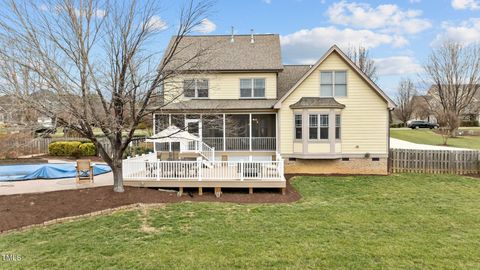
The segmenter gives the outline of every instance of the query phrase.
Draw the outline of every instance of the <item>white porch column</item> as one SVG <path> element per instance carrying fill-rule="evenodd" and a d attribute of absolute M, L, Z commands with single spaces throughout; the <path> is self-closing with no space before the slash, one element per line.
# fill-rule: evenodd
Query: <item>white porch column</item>
<path fill-rule="evenodd" d="M 226 151 L 226 125 L 225 112 L 223 115 L 223 151 Z"/>
<path fill-rule="evenodd" d="M 168 122 L 169 124 L 167 125 L 171 126 L 171 114 L 168 114 Z M 172 145 L 170 141 L 169 144 L 169 152 L 172 152 Z"/>
<path fill-rule="evenodd" d="M 252 151 L 252 115 L 250 112 L 249 117 L 249 150 Z"/>

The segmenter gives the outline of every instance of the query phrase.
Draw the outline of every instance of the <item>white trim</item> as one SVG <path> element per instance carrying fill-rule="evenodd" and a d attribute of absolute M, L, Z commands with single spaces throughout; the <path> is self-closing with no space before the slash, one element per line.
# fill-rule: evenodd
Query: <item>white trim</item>
<path fill-rule="evenodd" d="M 275 103 L 274 108 L 279 110 L 283 101 L 304 81 L 317 69 L 319 65 L 323 63 L 327 57 L 331 55 L 333 52 L 337 52 L 343 60 L 353 68 L 377 93 L 380 96 L 386 101 L 389 108 L 395 108 L 395 104 L 393 100 L 388 97 L 376 84 L 355 65 L 340 49 L 337 45 L 333 45 L 309 70 L 305 73 L 301 79 L 297 81 L 293 87 L 282 97 Z"/>

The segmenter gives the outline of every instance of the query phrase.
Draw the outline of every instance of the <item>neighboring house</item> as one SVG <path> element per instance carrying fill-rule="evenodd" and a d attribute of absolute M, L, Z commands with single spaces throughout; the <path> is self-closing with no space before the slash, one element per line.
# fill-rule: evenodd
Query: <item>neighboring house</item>
<path fill-rule="evenodd" d="M 215 148 L 217 160 L 230 161 L 270 161 L 277 158 L 279 153 L 285 160 L 285 173 L 366 174 L 387 174 L 387 161 L 389 150 L 389 111 L 394 108 L 394 102 L 351 61 L 337 46 L 333 46 L 313 65 L 286 65 L 282 63 L 279 35 L 273 34 L 257 35 L 224 35 L 188 36 L 183 38 L 176 59 L 190 59 L 199 51 L 203 50 L 203 56 L 186 65 L 175 66 L 175 61 L 165 70 L 175 70 L 177 76 L 166 81 L 163 87 L 163 105 L 154 116 L 154 133 L 160 132 L 171 125 L 186 129 L 201 138 L 204 143 Z M 182 145 L 155 144 L 156 151 L 165 153 L 180 149 Z"/>
<path fill-rule="evenodd" d="M 431 86 L 428 91 L 426 95 L 418 96 L 414 96 L 412 99 L 414 109 L 411 121 L 412 120 L 424 120 L 436 123 L 437 121 L 433 110 L 438 104 L 438 100 L 436 100 L 435 90 L 435 86 Z M 480 88 L 475 94 L 470 105 L 466 109 L 461 115 L 461 121 L 480 121 Z"/>

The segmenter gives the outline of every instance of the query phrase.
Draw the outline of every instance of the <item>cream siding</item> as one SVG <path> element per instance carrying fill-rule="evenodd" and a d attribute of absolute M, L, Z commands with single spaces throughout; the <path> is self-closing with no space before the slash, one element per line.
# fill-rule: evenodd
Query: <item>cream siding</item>
<path fill-rule="evenodd" d="M 181 95 L 178 94 L 183 92 L 183 80 L 196 78 L 209 80 L 209 99 L 240 99 L 240 79 L 247 78 L 265 78 L 265 99 L 276 99 L 277 86 L 276 82 L 277 78 L 277 73 L 217 73 L 215 74 L 196 74 L 180 75 L 176 76 L 174 80 L 170 80 L 165 83 L 165 98 L 167 102 L 172 101 L 176 102 L 186 99 Z"/>
<path fill-rule="evenodd" d="M 362 154 L 360 153 L 387 154 L 387 139 L 388 115 L 387 102 L 382 98 L 335 52 L 325 59 L 323 63 L 302 82 L 297 89 L 290 94 L 282 103 L 279 112 L 279 116 L 281 120 L 280 127 L 280 154 L 289 154 L 294 153 L 294 140 L 292 131 L 294 127 L 293 112 L 288 106 L 298 101 L 302 97 L 318 97 L 320 93 L 320 70 L 347 70 L 347 97 L 334 99 L 347 106 L 341 113 L 342 117 L 341 126 L 342 131 L 341 146 L 337 143 L 335 149 L 341 149 L 343 153 Z M 323 153 L 325 149 L 318 149 L 309 146 L 309 154 L 313 154 L 310 150 L 317 150 Z"/>
<path fill-rule="evenodd" d="M 328 143 L 309 143 L 308 146 L 308 154 L 312 154 L 313 153 L 317 154 L 318 153 L 326 154 L 330 153 L 330 144 Z"/>

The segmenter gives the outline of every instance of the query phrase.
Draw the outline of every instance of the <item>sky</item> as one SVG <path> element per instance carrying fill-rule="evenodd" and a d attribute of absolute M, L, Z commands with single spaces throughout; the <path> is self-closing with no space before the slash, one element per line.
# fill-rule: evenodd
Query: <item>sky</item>
<path fill-rule="evenodd" d="M 371 57 L 376 61 L 378 76 L 377 84 L 390 96 L 394 96 L 399 81 L 403 78 L 418 80 L 422 67 L 431 51 L 443 40 L 454 40 L 465 44 L 469 44 L 480 41 L 480 0 L 429 0 L 375 1 L 289 0 L 217 0 L 201 28 L 197 29 L 196 34 L 230 34 L 232 25 L 236 34 L 249 34 L 251 29 L 256 33 L 278 33 L 281 39 L 283 63 L 288 64 L 311 64 L 316 62 L 334 43 L 345 49 L 352 45 L 361 45 L 369 49 Z M 173 4 L 166 7 L 158 17 L 160 25 L 167 27 L 174 25 L 174 21 L 179 9 Z"/>

